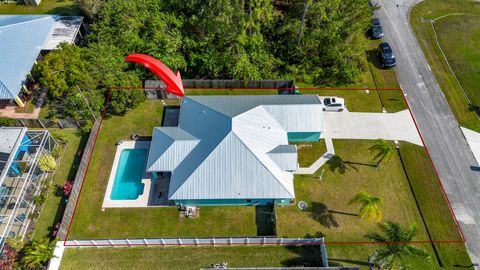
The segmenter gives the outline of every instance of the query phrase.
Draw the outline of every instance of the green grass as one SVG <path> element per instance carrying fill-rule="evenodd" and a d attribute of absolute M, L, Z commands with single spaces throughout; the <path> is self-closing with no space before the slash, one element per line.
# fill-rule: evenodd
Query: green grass
<path fill-rule="evenodd" d="M 96 249 L 92 248 L 80 249 L 66 249 L 62 261 L 60 269 L 64 270 L 71 269 L 141 269 L 196 269 L 211 267 L 213 263 L 220 263 L 227 262 L 229 267 L 278 267 L 306 265 L 311 266 L 321 266 L 319 247 L 300 247 L 250 246 L 236 246 L 234 247 L 170 247 L 108 248 Z"/>
<path fill-rule="evenodd" d="M 49 130 L 54 137 L 59 134 L 63 134 L 70 140 L 63 151 L 63 152 L 60 164 L 57 168 L 50 187 L 44 206 L 35 226 L 35 231 L 34 238 L 37 239 L 45 236 L 50 237 L 52 232 L 52 230 L 56 223 L 61 221 L 65 204 L 63 193 L 63 185 L 66 180 L 73 180 L 75 176 L 77 167 L 80 161 L 81 156 L 77 152 L 83 148 L 86 138 L 82 139 L 77 133 L 76 130 L 70 129 L 58 130 L 60 129 L 51 129 Z"/>
<path fill-rule="evenodd" d="M 440 185 L 433 169 L 427 154 L 423 148 L 409 143 L 401 142 L 400 147 L 400 152 L 406 168 L 407 174 L 411 182 L 418 201 L 427 225 L 434 240 L 461 240 L 461 237 L 450 211 Z M 436 244 L 441 260 L 446 266 L 461 265 L 470 265 L 471 261 L 465 248 L 462 244 Z"/>
<path fill-rule="evenodd" d="M 47 14 L 70 15 L 68 16 L 77 15 L 83 15 L 80 9 L 75 3 L 75 1 L 71 0 L 42 0 L 39 6 L 28 6 L 20 4 L 0 4 L 0 14 Z"/>
<path fill-rule="evenodd" d="M 363 220 L 357 217 L 358 205 L 349 205 L 348 202 L 359 192 L 364 190 L 373 195 L 384 198 L 384 220 L 391 220 L 406 224 L 415 223 L 422 225 L 421 220 L 404 174 L 399 158 L 395 156 L 388 162 L 376 168 L 371 160 L 372 156 L 367 149 L 373 145 L 373 141 L 367 140 L 334 140 L 335 153 L 346 163 L 346 171 L 340 170 L 337 162 L 330 162 L 322 167 L 325 171 L 321 182 L 315 176 L 301 175 L 295 175 L 295 187 L 296 201 L 306 201 L 309 205 L 309 209 L 304 212 L 300 211 L 296 205 L 276 208 L 277 220 L 277 235 L 284 236 L 303 237 L 320 233 L 325 234 L 328 241 L 365 241 L 364 235 L 370 231 L 377 229 L 377 223 Z M 418 238 L 424 240 L 428 239 L 422 226 Z M 320 169 L 316 174 L 320 174 Z"/>
<path fill-rule="evenodd" d="M 319 140 L 321 141 L 315 142 L 298 142 L 292 143 L 292 142 L 289 144 L 293 144 L 297 145 L 298 153 L 298 160 L 300 167 L 309 167 L 324 154 L 328 151 L 327 150 L 324 139 Z"/>
<path fill-rule="evenodd" d="M 114 157 L 116 148 L 115 143 L 120 140 L 129 138 L 131 134 L 136 133 L 146 136 L 151 136 L 154 127 L 161 124 L 163 108 L 159 101 L 146 101 L 137 108 L 130 111 L 123 117 L 115 116 L 105 120 L 98 138 L 74 218 L 69 238 L 74 239 L 98 238 L 154 237 L 225 236 L 256 236 L 255 215 L 255 207 L 200 207 L 200 218 L 180 220 L 178 211 L 176 207 L 159 207 L 119 209 L 106 209 L 102 211 L 101 207 Z"/>
<path fill-rule="evenodd" d="M 455 72 L 462 84 L 478 107 L 480 103 L 480 95 L 477 89 L 480 85 L 478 71 L 480 55 L 480 50 L 477 45 L 480 39 L 480 4 L 465 0 L 427 0 L 420 3 L 411 10 L 410 21 L 419 42 L 435 76 L 448 102 L 460 125 L 480 132 L 480 122 L 471 107 L 465 94 L 458 84 L 447 65 L 435 40 L 434 33 L 430 23 L 422 23 L 419 18 L 432 19 L 451 13 L 466 13 L 475 15 L 465 15 L 445 17 L 436 22 L 436 27 L 441 45 Z"/>
<path fill-rule="evenodd" d="M 385 200 L 383 207 L 384 216 L 383 221 L 392 220 L 405 225 L 413 223 L 418 224 L 419 232 L 415 240 L 429 240 L 429 238 L 398 155 L 394 155 L 392 159 L 376 168 L 372 165 L 371 156 L 368 149 L 374 142 L 366 140 L 334 140 L 336 154 L 343 160 L 345 171 L 338 169 L 342 162 L 331 162 L 325 165 L 313 176 L 299 175 L 295 176 L 295 185 L 296 201 L 306 201 L 310 207 L 304 212 L 300 211 L 296 205 L 276 208 L 277 224 L 277 235 L 284 236 L 302 237 L 324 234 L 327 242 L 366 241 L 364 236 L 367 232 L 378 230 L 377 223 L 362 220 L 357 217 L 358 205 L 347 204 L 359 191 L 364 190 L 373 195 L 381 197 Z M 433 240 L 461 240 L 460 236 L 424 148 L 409 143 L 401 142 L 402 157 L 420 207 Z M 352 266 L 361 266 L 373 252 L 375 246 L 354 244 L 350 245 L 329 245 L 329 250 L 334 249 L 333 256 L 331 250 L 329 257 Z M 470 261 L 463 243 L 435 244 L 441 262 L 447 269 L 456 265 L 470 265 Z M 434 262 L 430 265 L 420 267 L 424 269 L 437 269 L 438 264 L 431 244 L 421 245 L 432 254 Z M 325 172 L 321 181 L 317 178 L 323 168 Z M 422 265 L 422 263 L 413 261 L 413 265 Z"/>

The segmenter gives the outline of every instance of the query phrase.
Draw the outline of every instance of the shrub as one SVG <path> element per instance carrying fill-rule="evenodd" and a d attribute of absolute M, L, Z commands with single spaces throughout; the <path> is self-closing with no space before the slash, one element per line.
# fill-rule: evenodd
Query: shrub
<path fill-rule="evenodd" d="M 14 120 L 15 119 L 5 118 L 0 118 L 0 126 L 13 126 Z"/>
<path fill-rule="evenodd" d="M 73 187 L 73 183 L 70 181 L 66 181 L 64 184 L 63 189 L 65 197 L 66 195 L 67 197 L 70 193 Z"/>
<path fill-rule="evenodd" d="M 38 165 L 41 171 L 46 172 L 51 172 L 55 169 L 57 165 L 55 160 L 53 156 L 51 155 L 43 155 L 39 160 Z"/>
<path fill-rule="evenodd" d="M 34 201 L 35 205 L 39 206 L 43 204 L 46 200 L 46 196 L 42 194 L 39 195 L 34 198 Z"/>
<path fill-rule="evenodd" d="M 56 159 L 56 158 L 60 157 L 62 150 L 63 149 L 59 146 L 57 146 L 51 151 L 51 155 Z"/>

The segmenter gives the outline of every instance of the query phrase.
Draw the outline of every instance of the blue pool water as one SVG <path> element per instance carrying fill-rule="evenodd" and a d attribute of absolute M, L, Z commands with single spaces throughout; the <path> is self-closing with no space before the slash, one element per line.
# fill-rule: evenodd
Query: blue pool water
<path fill-rule="evenodd" d="M 132 200 L 137 199 L 139 195 L 143 194 L 144 185 L 141 181 L 144 173 L 147 155 L 147 149 L 125 149 L 121 152 L 115 176 L 114 183 L 110 198 L 113 200 Z"/>

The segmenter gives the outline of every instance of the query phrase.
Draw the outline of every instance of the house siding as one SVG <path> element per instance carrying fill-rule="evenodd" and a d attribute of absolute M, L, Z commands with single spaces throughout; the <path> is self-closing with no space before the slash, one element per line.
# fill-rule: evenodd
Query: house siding
<path fill-rule="evenodd" d="M 251 200 L 243 199 L 214 199 L 192 200 L 175 200 L 175 204 L 178 206 L 230 206 L 228 205 L 235 206 L 242 206 L 265 205 L 271 204 L 282 205 L 286 205 L 290 204 L 290 199 L 286 198 L 287 199 L 249 199 Z"/>
<path fill-rule="evenodd" d="M 292 142 L 310 142 L 319 141 L 320 139 L 320 132 L 289 132 L 288 135 L 288 140 Z"/>

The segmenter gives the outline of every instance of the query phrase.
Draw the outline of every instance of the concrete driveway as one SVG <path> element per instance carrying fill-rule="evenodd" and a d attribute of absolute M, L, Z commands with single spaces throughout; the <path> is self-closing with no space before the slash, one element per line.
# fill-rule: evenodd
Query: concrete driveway
<path fill-rule="evenodd" d="M 345 112 L 324 112 L 324 131 L 321 137 L 336 139 L 372 139 L 401 140 L 406 141 L 423 146 L 421 139 L 417 131 L 413 120 L 408 110 L 395 113 L 375 113 Z"/>
<path fill-rule="evenodd" d="M 397 59 L 397 77 L 411 108 L 439 175 L 440 179 L 452 205 L 453 210 L 465 235 L 468 251 L 474 263 L 480 263 L 480 172 L 471 170 L 471 166 L 477 164 L 474 156 L 437 82 L 409 24 L 409 9 L 418 1 L 414 0 L 371 0 L 381 6 L 380 10 L 375 11 L 375 15 L 380 18 L 385 35 L 384 39 L 390 44 L 394 51 Z"/>

